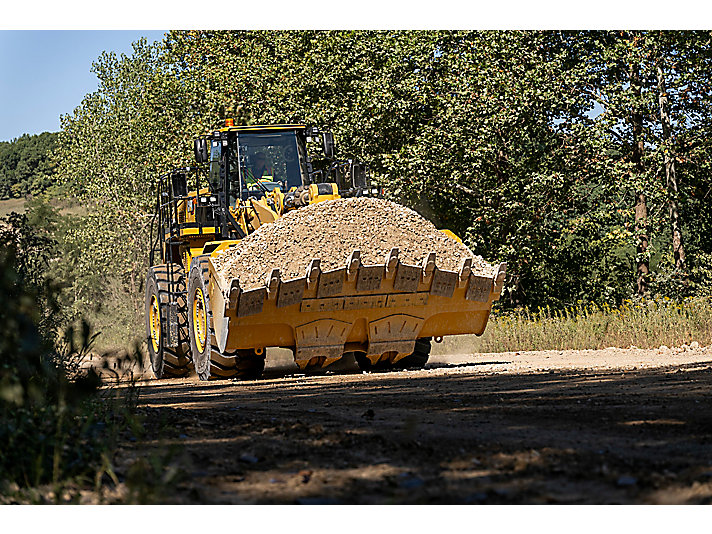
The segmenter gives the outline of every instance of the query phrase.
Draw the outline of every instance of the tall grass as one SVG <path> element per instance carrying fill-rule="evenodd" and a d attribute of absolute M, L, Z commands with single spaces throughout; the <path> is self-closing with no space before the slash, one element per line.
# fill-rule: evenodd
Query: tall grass
<path fill-rule="evenodd" d="M 618 308 L 582 303 L 562 311 L 545 308 L 502 313 L 493 313 L 484 335 L 478 340 L 477 347 L 478 352 L 497 352 L 535 350 L 596 349 L 610 347 L 628 347 L 651 348 L 663 346 L 678 346 L 696 341 L 701 345 L 712 344 L 712 305 L 709 298 L 688 298 L 678 302 L 667 298 L 652 298 L 640 300 L 627 300 Z"/>

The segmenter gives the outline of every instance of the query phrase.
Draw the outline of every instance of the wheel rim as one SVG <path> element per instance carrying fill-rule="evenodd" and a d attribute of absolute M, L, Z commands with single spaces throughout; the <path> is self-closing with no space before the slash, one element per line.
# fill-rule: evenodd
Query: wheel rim
<path fill-rule="evenodd" d="M 206 346 L 207 328 L 205 305 L 203 293 L 200 288 L 196 288 L 194 296 L 192 309 L 193 319 L 193 330 L 198 352 L 203 352 Z"/>
<path fill-rule="evenodd" d="M 160 310 L 155 293 L 151 299 L 150 309 L 149 313 L 150 331 L 151 341 L 154 353 L 158 353 L 160 345 Z"/>

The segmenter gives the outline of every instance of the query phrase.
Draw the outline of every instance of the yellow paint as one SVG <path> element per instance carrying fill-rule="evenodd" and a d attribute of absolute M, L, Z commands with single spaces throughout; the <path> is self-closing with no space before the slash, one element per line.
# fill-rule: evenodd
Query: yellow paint
<path fill-rule="evenodd" d="M 239 132 L 268 130 L 299 129 L 303 129 L 307 126 L 300 124 L 284 124 L 280 125 L 262 125 L 240 126 L 223 127 L 216 131 L 225 132 L 230 132 L 235 131 Z"/>
<path fill-rule="evenodd" d="M 498 299 L 503 286 L 492 277 L 492 288 L 485 303 L 466 299 L 467 284 L 457 284 L 450 298 L 430 293 L 431 279 L 421 279 L 415 293 L 402 293 L 393 289 L 394 279 L 383 278 L 379 288 L 369 291 L 356 291 L 356 280 L 345 279 L 338 295 L 322 298 L 317 297 L 317 283 L 305 287 L 302 301 L 281 308 L 277 308 L 277 298 L 266 296 L 261 313 L 237 318 L 237 309 L 229 309 L 224 313 L 225 295 L 230 283 L 221 278 L 211 262 L 209 274 L 211 302 L 215 303 L 216 325 L 221 324 L 222 316 L 228 319 L 225 331 L 215 333 L 224 341 L 226 350 L 247 349 L 257 347 L 285 347 L 294 349 L 297 360 L 308 360 L 316 356 L 337 357 L 350 350 L 364 351 L 376 361 L 384 354 L 394 352 L 388 356 L 395 361 L 411 351 L 417 338 L 464 334 L 482 334 L 487 324 L 493 301 Z M 311 304 L 321 302 L 324 306 Z"/>
<path fill-rule="evenodd" d="M 196 347 L 201 354 L 204 350 L 207 342 L 207 316 L 205 308 L 204 296 L 201 288 L 196 288 L 194 295 L 192 310 L 193 318 L 194 339 L 196 343 Z"/>
<path fill-rule="evenodd" d="M 462 243 L 462 241 L 458 236 L 448 229 L 442 229 L 441 232 L 447 235 L 453 239 L 460 243 Z"/>
<path fill-rule="evenodd" d="M 309 187 L 309 203 L 314 204 L 325 201 L 329 200 L 333 200 L 341 198 L 338 192 L 338 186 L 334 183 L 330 183 L 331 189 L 331 193 L 329 194 L 320 195 L 318 191 L 318 184 L 311 184 Z"/>
<path fill-rule="evenodd" d="M 223 240 L 219 241 L 210 241 L 205 244 L 205 248 L 214 244 L 219 243 L 217 247 L 211 252 L 211 256 L 213 256 L 224 251 L 229 248 L 236 245 L 236 244 L 240 243 L 240 240 Z"/>
<path fill-rule="evenodd" d="M 160 310 L 156 296 L 155 294 L 151 296 L 151 300 L 149 313 L 150 333 L 151 341 L 154 353 L 158 353 L 160 346 L 161 329 L 160 322 Z"/>
<path fill-rule="evenodd" d="M 179 231 L 181 236 L 194 236 L 208 234 L 217 234 L 219 230 L 214 227 L 203 227 L 201 232 L 201 228 L 183 228 Z"/>

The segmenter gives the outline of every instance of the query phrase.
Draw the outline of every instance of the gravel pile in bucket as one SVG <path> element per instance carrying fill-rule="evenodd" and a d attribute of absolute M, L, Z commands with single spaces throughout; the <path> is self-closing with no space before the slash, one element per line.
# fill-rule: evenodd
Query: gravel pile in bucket
<path fill-rule="evenodd" d="M 473 273 L 491 276 L 495 268 L 473 253 L 467 247 L 440 231 L 430 222 L 411 209 L 383 199 L 361 197 L 327 201 L 291 211 L 273 223 L 264 225 L 233 247 L 213 258 L 213 262 L 224 279 L 238 278 L 243 291 L 263 285 L 267 274 L 274 268 L 280 268 L 282 280 L 305 276 L 306 269 L 312 259 L 320 258 L 322 271 L 344 267 L 353 250 L 360 249 L 362 263 L 366 265 L 384 264 L 386 256 L 394 246 L 398 248 L 400 262 L 419 266 L 430 251 L 436 252 L 436 266 L 443 270 L 458 271 L 463 258 L 471 257 Z"/>

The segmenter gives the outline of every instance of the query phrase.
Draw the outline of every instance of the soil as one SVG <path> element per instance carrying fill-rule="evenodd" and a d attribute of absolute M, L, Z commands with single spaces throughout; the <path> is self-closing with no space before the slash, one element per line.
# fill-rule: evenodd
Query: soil
<path fill-rule="evenodd" d="M 425 370 L 367 374 L 358 372 L 353 362 L 341 362 L 336 370 L 319 375 L 300 374 L 285 352 L 269 351 L 266 374 L 262 380 L 201 382 L 194 378 L 145 381 L 141 388 L 139 409 L 145 433 L 126 440 L 114 460 L 120 482 L 115 495 L 128 498 L 126 481 L 137 465 L 149 467 L 152 493 L 133 489 L 131 495 L 152 495 L 156 503 L 280 503 L 284 504 L 423 503 L 443 504 L 550 503 L 712 503 L 712 348 L 698 347 L 647 350 L 631 349 L 475 354 L 463 350 L 452 355 L 445 344 L 437 345 Z M 461 348 L 468 346 L 466 337 L 455 344 Z"/>
<path fill-rule="evenodd" d="M 321 259 L 321 269 L 325 271 L 345 267 L 348 259 L 355 248 L 361 251 L 361 261 L 365 264 L 384 264 L 387 254 L 394 248 L 399 248 L 399 261 L 412 265 L 420 265 L 430 251 L 436 252 L 436 265 L 443 270 L 458 271 L 464 258 L 472 258 L 472 272 L 492 276 L 494 268 L 462 244 L 440 231 L 431 223 L 412 210 L 387 200 L 374 198 L 355 198 L 326 201 L 292 211 L 273 223 L 264 225 L 213 260 L 219 272 L 225 279 L 238 278 L 244 291 L 263 285 L 269 271 L 279 267 L 283 280 L 304 277 L 311 259 Z"/>

